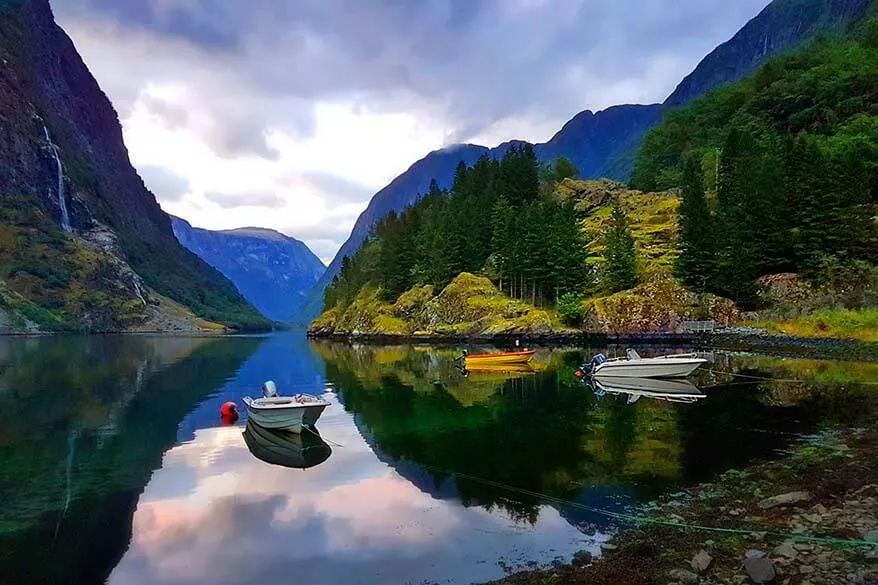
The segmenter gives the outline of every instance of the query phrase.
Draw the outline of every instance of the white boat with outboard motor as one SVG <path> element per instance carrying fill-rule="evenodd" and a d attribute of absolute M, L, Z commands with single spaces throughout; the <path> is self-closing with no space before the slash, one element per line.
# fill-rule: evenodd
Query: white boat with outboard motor
<path fill-rule="evenodd" d="M 676 354 L 645 358 L 641 357 L 634 349 L 628 348 L 624 357 L 610 359 L 603 354 L 595 355 L 589 364 L 583 364 L 582 369 L 583 373 L 598 377 L 653 378 L 683 378 L 688 376 L 707 361 L 694 353 Z"/>
<path fill-rule="evenodd" d="M 612 377 L 600 378 L 591 378 L 588 382 L 595 394 L 602 398 L 605 394 L 628 395 L 627 404 L 632 404 L 643 398 L 675 402 L 692 403 L 707 396 L 694 385 L 685 379 L 635 378 Z"/>
<path fill-rule="evenodd" d="M 326 407 L 331 404 L 327 401 L 305 394 L 297 394 L 293 396 L 278 396 L 274 382 L 269 380 L 263 384 L 263 397 L 259 398 L 244 397 L 243 400 L 247 408 L 249 419 L 260 426 L 271 429 L 289 430 L 295 433 L 301 433 L 303 428 L 313 427 Z"/>

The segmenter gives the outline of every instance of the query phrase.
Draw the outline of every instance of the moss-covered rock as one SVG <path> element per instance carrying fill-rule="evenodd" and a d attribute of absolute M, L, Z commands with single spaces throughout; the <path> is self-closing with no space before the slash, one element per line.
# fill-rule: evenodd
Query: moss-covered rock
<path fill-rule="evenodd" d="M 583 304 L 586 317 L 586 326 L 589 330 L 606 333 L 652 333 L 679 332 L 683 321 L 696 320 L 713 320 L 722 325 L 729 325 L 740 320 L 740 312 L 732 301 L 718 296 L 706 294 L 700 295 L 686 289 L 673 278 L 667 277 L 658 279 L 630 290 L 602 298 L 588 300 Z"/>
<path fill-rule="evenodd" d="M 550 313 L 504 295 L 486 278 L 463 272 L 435 297 L 433 286 L 418 286 L 402 294 L 393 305 L 382 301 L 378 289 L 366 286 L 348 307 L 338 306 L 325 312 L 313 322 L 310 331 L 313 335 L 420 335 L 429 334 L 452 335 L 550 334 L 559 327 Z"/>

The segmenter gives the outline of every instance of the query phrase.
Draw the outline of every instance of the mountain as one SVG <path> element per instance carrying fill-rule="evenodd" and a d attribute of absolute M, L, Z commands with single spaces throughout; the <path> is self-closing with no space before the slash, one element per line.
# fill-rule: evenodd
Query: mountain
<path fill-rule="evenodd" d="M 866 14 L 872 0 L 774 0 L 727 42 L 720 45 L 703 59 L 694 71 L 686 77 L 664 103 L 665 107 L 675 107 L 683 105 L 722 84 L 737 81 L 752 73 L 771 55 L 793 48 L 804 40 L 820 33 L 843 32 L 849 23 L 861 20 Z"/>
<path fill-rule="evenodd" d="M 287 320 L 298 310 L 306 295 L 327 268 L 303 242 L 273 230 L 261 228 L 242 228 L 230 230 L 214 231 L 193 227 L 185 220 L 171 216 L 173 231 L 180 243 L 230 279 L 247 300 L 251 302 L 262 314 L 276 321 Z"/>
<path fill-rule="evenodd" d="M 0 325 L 5 330 L 59 330 L 115 331 L 136 328 L 163 329 L 180 316 L 214 321 L 233 328 L 264 328 L 270 325 L 219 272 L 180 245 L 172 233 L 171 222 L 130 163 L 117 113 L 80 57 L 69 37 L 55 22 L 48 0 L 3 0 L 0 4 L 0 181 Z"/>
<path fill-rule="evenodd" d="M 615 106 L 596 113 L 587 110 L 576 115 L 547 143 L 534 145 L 537 155 L 546 162 L 565 155 L 578 167 L 582 179 L 608 178 L 625 181 L 630 177 L 637 151 L 646 133 L 660 121 L 667 110 L 683 105 L 722 84 L 738 80 L 750 74 L 771 55 L 789 49 L 820 32 L 839 30 L 865 16 L 872 0 L 774 0 L 735 35 L 704 58 L 690 75 L 686 77 L 663 104 Z M 470 144 L 430 153 L 374 196 L 367 209 L 358 219 L 350 236 L 335 257 L 324 275 L 310 293 L 295 322 L 308 323 L 319 314 L 324 290 L 339 271 L 344 257 L 352 255 L 360 246 L 373 223 L 391 210 L 398 211 L 416 201 L 425 191 L 430 179 L 424 175 L 425 168 L 433 169 L 440 187 L 449 187 L 457 164 L 462 160 L 468 164 L 473 161 L 465 156 L 497 155 L 493 150 Z M 417 181 L 408 175 L 417 173 Z"/>

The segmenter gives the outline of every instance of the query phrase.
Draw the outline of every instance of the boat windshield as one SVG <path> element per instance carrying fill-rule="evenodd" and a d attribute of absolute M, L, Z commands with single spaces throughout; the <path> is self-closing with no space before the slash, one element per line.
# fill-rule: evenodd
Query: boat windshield
<path fill-rule="evenodd" d="M 627 352 L 627 358 L 630 360 L 637 360 L 641 359 L 641 356 L 632 348 L 628 348 L 626 354 Z"/>

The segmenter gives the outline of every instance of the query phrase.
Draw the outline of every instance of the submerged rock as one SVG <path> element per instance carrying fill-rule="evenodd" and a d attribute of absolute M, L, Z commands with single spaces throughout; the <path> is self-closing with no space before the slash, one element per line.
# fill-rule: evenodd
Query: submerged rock
<path fill-rule="evenodd" d="M 580 551 L 574 554 L 572 564 L 577 567 L 583 567 L 588 565 L 592 562 L 593 558 L 592 554 L 587 551 Z"/>

